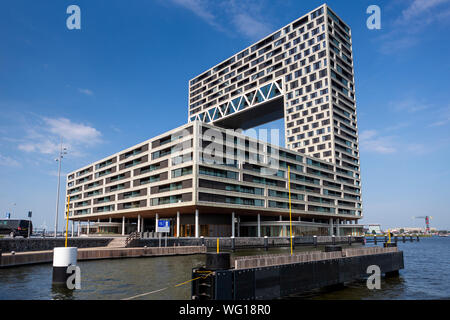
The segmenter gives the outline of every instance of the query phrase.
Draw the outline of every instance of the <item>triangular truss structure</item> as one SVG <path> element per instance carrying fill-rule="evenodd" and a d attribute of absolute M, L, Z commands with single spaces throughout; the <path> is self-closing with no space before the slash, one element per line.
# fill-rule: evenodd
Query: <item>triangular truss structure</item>
<path fill-rule="evenodd" d="M 282 95 L 282 80 L 277 80 L 277 81 L 270 83 L 235 98 L 231 99 L 224 103 L 193 116 L 188 120 L 191 122 L 197 120 L 207 123 L 212 123 L 220 119 L 224 118 L 242 110 L 254 107 L 262 103 L 264 103 Z"/>

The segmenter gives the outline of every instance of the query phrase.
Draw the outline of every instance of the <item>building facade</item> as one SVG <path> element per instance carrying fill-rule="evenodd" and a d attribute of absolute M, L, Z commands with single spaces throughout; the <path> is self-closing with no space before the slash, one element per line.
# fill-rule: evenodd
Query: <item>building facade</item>
<path fill-rule="evenodd" d="M 189 122 L 185 125 L 70 173 L 67 177 L 67 194 L 70 198 L 70 220 L 89 224 L 83 230 L 87 233 L 94 230 L 125 234 L 134 231 L 154 232 L 158 219 L 168 219 L 172 221 L 170 234 L 174 236 L 289 236 L 289 193 L 291 202 L 294 235 L 342 235 L 363 233 L 362 226 L 356 223 L 362 218 L 361 188 L 350 28 L 325 4 L 189 81 Z M 285 120 L 285 148 L 247 137 L 232 129 L 247 129 L 281 118 Z"/>
<path fill-rule="evenodd" d="M 248 137 L 240 133 L 195 121 L 70 173 L 67 177 L 67 192 L 69 204 L 69 215 L 71 220 L 97 223 L 92 229 L 107 228 L 110 223 L 112 233 L 125 233 L 133 231 L 154 232 L 158 219 L 168 219 L 172 221 L 170 235 L 175 236 L 289 236 L 289 181 L 294 235 L 342 235 L 359 233 L 363 228 L 356 223 L 362 216 L 361 191 L 355 180 L 338 172 L 337 166 L 297 152 Z"/>

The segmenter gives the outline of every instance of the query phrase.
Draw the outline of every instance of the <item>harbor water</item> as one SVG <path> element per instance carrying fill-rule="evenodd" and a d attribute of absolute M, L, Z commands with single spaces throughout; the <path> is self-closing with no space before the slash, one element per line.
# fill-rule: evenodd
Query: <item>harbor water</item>
<path fill-rule="evenodd" d="M 52 287 L 52 264 L 46 264 L 0 269 L 0 300 L 77 299 L 123 299 L 150 292 L 135 299 L 151 299 L 190 300 L 191 287 L 189 282 L 183 285 L 176 286 L 191 279 L 191 269 L 204 264 L 204 255 L 99 260 L 78 262 L 81 272 L 81 289 L 72 291 Z M 401 270 L 399 277 L 382 279 L 380 290 L 369 290 L 366 286 L 365 280 L 347 284 L 343 287 L 325 290 L 319 290 L 300 295 L 288 297 L 288 299 L 443 299 L 450 299 L 450 238 L 434 237 L 432 238 L 421 238 L 419 242 L 398 242 L 398 248 L 404 252 L 405 269 Z M 289 248 L 278 248 L 266 252 L 262 249 L 254 249 L 235 252 L 235 255 L 247 255 L 273 253 L 289 253 Z M 298 247 L 295 251 L 308 251 L 314 248 Z"/>

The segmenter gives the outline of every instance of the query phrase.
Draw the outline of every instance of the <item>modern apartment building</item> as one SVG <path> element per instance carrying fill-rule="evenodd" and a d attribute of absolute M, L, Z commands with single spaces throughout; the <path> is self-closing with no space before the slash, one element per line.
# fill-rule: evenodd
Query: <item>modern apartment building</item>
<path fill-rule="evenodd" d="M 134 231 L 154 231 L 159 219 L 172 220 L 170 236 L 289 236 L 289 188 L 291 201 L 294 235 L 353 235 L 362 233 L 364 226 L 356 224 L 362 217 L 362 206 L 350 28 L 325 4 L 318 8 L 191 80 L 189 84 L 189 123 L 70 173 L 67 177 L 67 194 L 70 198 L 70 220 L 84 223 L 83 233 L 108 232 L 124 234 Z M 286 148 L 248 137 L 230 129 L 247 129 L 284 117 L 285 121 Z"/>
<path fill-rule="evenodd" d="M 355 224 L 362 216 L 360 189 L 355 179 L 338 171 L 335 165 L 312 157 L 214 126 L 195 121 L 77 170 L 68 175 L 67 193 L 70 198 L 69 213 L 71 221 L 93 221 L 113 233 L 126 233 L 130 231 L 154 231 L 158 219 L 172 219 L 171 236 L 270 236 L 287 235 L 289 223 L 289 179 L 291 191 L 291 202 L 294 233 L 300 235 L 357 234 L 363 227 Z"/>
<path fill-rule="evenodd" d="M 223 127 L 248 129 L 284 117 L 285 129 L 285 144 L 287 148 L 341 165 L 359 178 L 359 160 L 351 30 L 326 4 L 316 9 L 206 71 L 189 82 L 189 121 L 198 120 Z"/>

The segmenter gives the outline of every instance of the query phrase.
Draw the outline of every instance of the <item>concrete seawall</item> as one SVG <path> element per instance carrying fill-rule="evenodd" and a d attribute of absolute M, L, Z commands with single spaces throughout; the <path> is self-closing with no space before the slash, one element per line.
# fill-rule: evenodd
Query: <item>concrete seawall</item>
<path fill-rule="evenodd" d="M 4 239 L 0 239 L 0 250 L 4 253 L 13 251 L 17 252 L 32 251 L 40 251 L 53 250 L 54 247 L 63 247 L 65 244 L 65 238 L 42 238 L 20 239 L 2 238 Z M 114 238 L 100 237 L 93 237 L 91 238 L 68 238 L 68 246 L 80 248 L 103 247 L 107 246 Z"/>
<path fill-rule="evenodd" d="M 215 248 L 217 245 L 217 238 L 213 237 L 202 238 L 167 238 L 167 246 L 183 245 L 199 246 L 203 244 L 209 248 Z M 235 249 L 246 248 L 263 248 L 265 244 L 265 237 L 234 237 Z M 160 240 L 157 238 L 145 238 L 141 239 L 131 240 L 130 247 L 141 247 L 146 246 L 151 247 L 158 246 Z M 290 237 L 268 237 L 267 240 L 268 247 L 290 247 Z M 294 246 L 308 246 L 316 244 L 313 236 L 300 236 L 298 237 L 294 237 Z M 220 247 L 228 249 L 232 247 L 232 239 L 228 236 L 219 238 Z M 332 244 L 333 242 L 333 237 L 329 236 L 318 236 L 316 239 L 318 245 Z M 349 240 L 349 237 L 344 236 L 338 237 L 337 235 L 334 239 L 335 244 L 347 244 Z M 352 243 L 363 243 L 363 237 L 351 237 Z M 162 246 L 165 242 L 165 238 L 161 238 Z"/>
<path fill-rule="evenodd" d="M 201 254 L 206 253 L 207 248 L 199 246 L 186 246 L 182 247 L 172 247 L 150 248 L 86 248 L 78 249 L 78 261 L 103 259 L 126 258 L 151 257 L 180 255 Z M 5 267 L 10 267 L 42 263 L 51 263 L 53 260 L 53 250 L 45 250 L 47 251 L 25 252 L 19 252 L 14 254 L 10 253 L 3 253 L 0 257 L 0 268 Z"/>
<path fill-rule="evenodd" d="M 0 240 L 0 251 L 7 253 L 13 251 L 18 252 L 41 251 L 53 250 L 54 247 L 61 247 L 65 245 L 65 239 L 61 238 L 49 238 L 13 239 L 5 238 Z M 290 238 L 286 237 L 270 237 L 266 239 L 263 237 L 240 237 L 234 239 L 235 249 L 254 248 L 263 248 L 266 241 L 269 248 L 276 247 L 290 247 Z M 116 238 L 112 237 L 78 237 L 78 238 L 68 238 L 68 246 L 80 248 L 105 247 Z M 171 237 L 167 239 L 167 246 L 199 246 L 203 245 L 209 248 L 215 248 L 217 244 L 217 238 L 213 237 L 203 238 L 175 238 Z M 294 246 L 310 245 L 314 245 L 316 240 L 318 245 L 333 244 L 333 237 L 327 236 L 318 236 L 315 241 L 313 236 L 301 236 L 299 237 L 294 237 Z M 160 242 L 165 247 L 166 238 L 143 238 L 132 240 L 127 246 L 131 248 L 136 247 L 159 247 Z M 221 248 L 228 249 L 232 248 L 232 239 L 228 237 L 219 238 Z M 335 244 L 347 244 L 349 239 L 348 237 L 334 237 Z M 352 243 L 362 243 L 364 238 L 358 237 L 351 237 Z"/>

